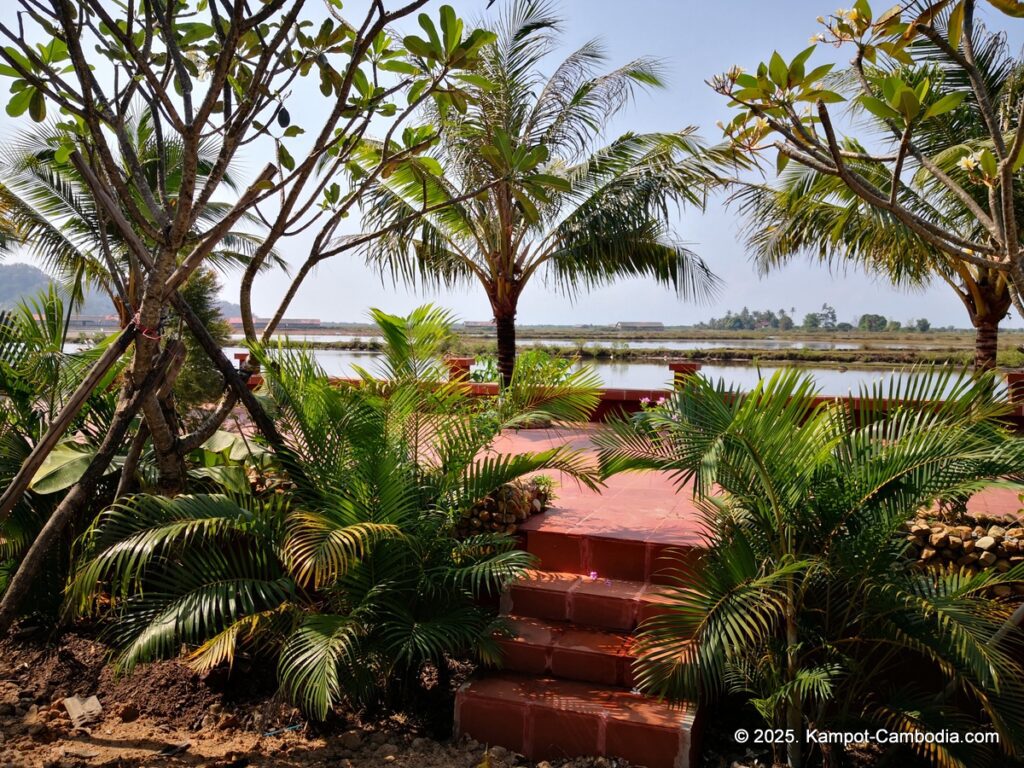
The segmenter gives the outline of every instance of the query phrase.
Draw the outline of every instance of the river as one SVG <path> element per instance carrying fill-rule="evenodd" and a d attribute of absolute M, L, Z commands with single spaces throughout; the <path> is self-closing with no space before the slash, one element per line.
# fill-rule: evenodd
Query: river
<path fill-rule="evenodd" d="M 606 388 L 625 388 L 648 389 L 669 388 L 673 376 L 665 363 L 631 362 L 587 361 L 587 365 L 595 370 Z M 801 367 L 814 376 L 822 395 L 844 395 L 858 392 L 861 387 L 875 382 L 906 376 L 899 370 L 888 370 L 884 368 L 852 368 L 848 369 Z M 705 364 L 701 370 L 702 374 L 714 380 L 723 379 L 728 385 L 742 389 L 751 389 L 761 377 L 766 377 L 786 366 L 778 363 L 756 366 L 748 364 L 716 364 Z M 357 365 L 376 373 L 378 353 L 341 350 L 313 350 L 316 359 L 330 376 L 354 376 L 353 366 Z M 229 357 L 246 350 L 240 347 L 231 347 L 224 349 Z"/>

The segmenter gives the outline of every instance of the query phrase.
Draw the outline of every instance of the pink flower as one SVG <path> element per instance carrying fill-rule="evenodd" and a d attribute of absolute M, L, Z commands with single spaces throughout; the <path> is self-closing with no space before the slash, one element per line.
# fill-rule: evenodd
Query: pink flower
<path fill-rule="evenodd" d="M 590 578 L 592 581 L 596 581 L 598 578 L 598 572 L 596 571 L 591 571 L 589 574 Z"/>

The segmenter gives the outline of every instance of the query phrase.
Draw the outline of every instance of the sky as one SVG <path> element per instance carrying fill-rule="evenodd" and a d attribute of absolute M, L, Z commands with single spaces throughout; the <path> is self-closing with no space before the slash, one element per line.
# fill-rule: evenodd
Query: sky
<path fill-rule="evenodd" d="M 639 95 L 637 102 L 618 116 L 607 132 L 607 140 L 625 131 L 668 131 L 694 125 L 705 141 L 718 142 L 722 136 L 715 122 L 732 117 L 724 101 L 704 81 L 736 64 L 751 70 L 777 50 L 788 60 L 808 45 L 808 39 L 819 31 L 815 17 L 835 11 L 829 0 L 562 0 L 557 6 L 566 22 L 562 48 L 550 58 L 549 67 L 587 41 L 598 37 L 607 48 L 609 69 L 640 56 L 653 56 L 663 60 L 668 87 Z M 746 255 L 738 214 L 728 208 L 720 192 L 709 200 L 705 211 L 684 210 L 675 218 L 675 233 L 710 265 L 725 285 L 715 300 L 701 304 L 683 302 L 670 290 L 643 280 L 625 280 L 567 299 L 535 278 L 520 297 L 519 324 L 602 324 L 620 321 L 659 321 L 672 326 L 694 324 L 730 310 L 795 308 L 797 319 L 827 303 L 835 307 L 840 320 L 854 322 L 862 313 L 878 313 L 903 321 L 926 316 L 935 326 L 967 326 L 965 309 L 945 283 L 912 292 L 896 290 L 884 281 L 856 271 L 833 272 L 803 259 L 763 277 Z M 428 300 L 446 307 L 465 320 L 489 320 L 489 307 L 479 286 L 437 292 L 394 285 L 351 254 L 321 264 L 306 280 L 288 314 L 331 321 L 363 321 L 370 306 L 401 314 Z M 272 315 L 288 279 L 279 273 L 260 277 L 253 293 L 254 310 L 260 315 Z M 447 0 L 467 22 L 496 17 L 507 0 L 498 0 L 488 9 L 486 0 Z M 310 87 L 298 86 L 289 104 L 292 115 L 314 114 L 323 103 L 313 77 Z M 1024 25 L 995 14 L 981 3 L 981 19 L 992 18 L 992 27 L 1011 30 L 1011 43 L 1018 49 L 1024 38 Z M 301 236 L 284 242 L 279 250 L 293 264 L 302 262 L 310 240 Z M 262 165 L 266 148 L 256 145 L 240 157 L 239 171 L 252 173 Z M 820 46 L 812 61 L 838 60 L 850 53 Z M 237 302 L 237 277 L 226 277 L 223 298 Z M 0 136 L 9 136 L 16 126 L 5 114 L 0 121 Z M 345 3 L 353 18 L 361 18 L 363 1 Z M 397 29 L 408 33 L 418 30 L 415 19 L 406 19 Z M 1020 318 L 1012 317 L 1005 325 L 1021 327 Z M 440 1 L 428 6 L 435 19 Z M 358 231 L 358 221 L 351 222 L 348 231 Z M 878 10 L 889 4 L 878 0 Z"/>

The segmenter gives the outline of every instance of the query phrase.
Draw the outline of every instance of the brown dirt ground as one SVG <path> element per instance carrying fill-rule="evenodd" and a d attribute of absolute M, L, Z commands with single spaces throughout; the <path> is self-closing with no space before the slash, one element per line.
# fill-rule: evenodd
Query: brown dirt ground
<path fill-rule="evenodd" d="M 181 662 L 168 661 L 140 666 L 132 675 L 114 676 L 103 643 L 71 633 L 50 644 L 9 641 L 0 644 L 0 768 L 168 768 L 184 766 L 212 768 L 337 766 L 341 768 L 477 768 L 507 768 L 534 764 L 497 747 L 485 759 L 485 746 L 471 741 L 439 741 L 423 737 L 415 727 L 398 715 L 383 723 L 362 724 L 353 716 L 318 732 L 305 723 L 297 710 L 267 694 L 265 686 L 239 692 L 237 682 L 220 691 L 216 679 L 203 679 Z M 103 707 L 103 719 L 85 728 L 74 729 L 62 704 L 64 697 L 97 695 Z M 623 761 L 599 758 L 552 761 L 549 768 L 627 768 Z M 177 754 L 160 754 L 183 746 Z M 261 677 L 258 669 L 250 677 Z"/>

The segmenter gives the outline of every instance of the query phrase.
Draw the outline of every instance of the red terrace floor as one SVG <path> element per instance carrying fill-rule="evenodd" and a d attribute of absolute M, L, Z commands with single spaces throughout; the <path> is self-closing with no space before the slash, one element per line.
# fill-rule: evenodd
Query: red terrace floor
<path fill-rule="evenodd" d="M 553 508 L 545 514 L 533 517 L 522 527 L 525 531 L 594 536 L 680 546 L 697 546 L 701 543 L 700 516 L 695 502 L 688 489 L 678 492 L 666 473 L 652 472 L 621 473 L 608 479 L 604 488 L 596 492 L 580 485 L 570 478 L 556 477 L 558 487 Z M 535 451 L 565 445 L 596 455 L 591 439 L 602 425 L 589 425 L 567 429 L 544 429 L 524 430 L 504 435 L 495 446 L 496 451 Z M 968 503 L 969 512 L 1002 517 L 1017 517 L 1024 506 L 1017 490 L 993 487 L 975 495 Z"/>

